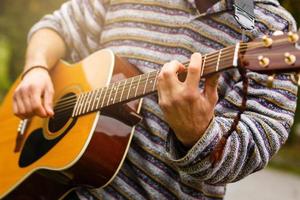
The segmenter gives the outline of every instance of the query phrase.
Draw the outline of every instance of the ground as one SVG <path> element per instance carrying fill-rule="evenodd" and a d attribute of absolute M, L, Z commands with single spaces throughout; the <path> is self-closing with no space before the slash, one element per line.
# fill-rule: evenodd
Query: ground
<path fill-rule="evenodd" d="M 300 176 L 293 175 L 288 173 L 275 170 L 271 169 L 265 169 L 250 176 L 236 183 L 230 184 L 227 188 L 227 194 L 225 200 L 300 200 Z"/>

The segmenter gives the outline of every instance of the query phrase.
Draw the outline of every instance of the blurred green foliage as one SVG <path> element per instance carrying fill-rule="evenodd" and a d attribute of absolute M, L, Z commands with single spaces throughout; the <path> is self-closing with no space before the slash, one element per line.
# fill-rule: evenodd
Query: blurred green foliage
<path fill-rule="evenodd" d="M 9 85 L 10 85 L 9 82 L 8 73 L 11 56 L 11 47 L 6 37 L 2 35 L 0 35 L 0 91 L 8 89 Z M 2 94 L 0 92 L 0 99 L 2 98 Z"/>
<path fill-rule="evenodd" d="M 27 33 L 31 26 L 37 21 L 46 13 L 52 12 L 54 9 L 59 7 L 59 6 L 64 0 L 6 0 L 0 0 L 0 36 L 5 37 L 11 49 L 10 49 L 12 57 L 11 57 L 9 65 L 9 71 L 8 78 L 13 81 L 23 68 L 24 57 L 26 45 L 26 39 Z"/>

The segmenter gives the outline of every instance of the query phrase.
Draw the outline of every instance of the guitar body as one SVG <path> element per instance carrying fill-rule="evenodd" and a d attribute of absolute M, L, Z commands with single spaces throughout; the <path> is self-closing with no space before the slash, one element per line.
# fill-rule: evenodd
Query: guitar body
<path fill-rule="evenodd" d="M 55 114 L 54 118 L 42 119 L 34 116 L 24 127 L 24 135 L 18 132 L 19 125 L 21 120 L 14 115 L 12 109 L 13 92 L 20 81 L 18 78 L 5 98 L 0 110 L 0 125 L 1 129 L 0 144 L 0 198 L 11 199 L 57 199 L 68 190 L 77 186 L 103 187 L 112 180 L 119 170 L 128 150 L 134 126 L 142 119 L 137 115 L 141 101 L 136 100 L 125 104 L 118 104 L 104 109 L 99 112 L 94 112 L 76 117 L 72 117 L 73 108 L 69 108 L 69 112 L 62 114 L 56 111 L 60 111 L 60 107 L 55 108 Z M 118 58 L 110 50 L 102 50 L 93 54 L 77 64 L 70 65 L 61 61 L 50 73 L 54 84 L 55 94 L 54 103 L 58 102 L 63 98 L 70 98 L 85 92 L 106 86 L 112 82 L 138 75 L 139 71 L 128 63 Z"/>

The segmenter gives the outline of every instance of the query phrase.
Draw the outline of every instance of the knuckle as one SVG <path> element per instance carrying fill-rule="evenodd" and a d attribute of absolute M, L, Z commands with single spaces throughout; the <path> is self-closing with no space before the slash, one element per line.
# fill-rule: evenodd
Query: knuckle
<path fill-rule="evenodd" d="M 174 106 L 176 106 L 181 103 L 182 100 L 181 99 L 179 96 L 175 96 L 177 97 L 173 97 L 171 100 L 171 104 Z"/>
<path fill-rule="evenodd" d="M 24 95 L 29 92 L 29 85 L 24 85 L 20 87 L 19 92 L 21 95 Z"/>
<path fill-rule="evenodd" d="M 200 66 L 192 65 L 190 65 L 189 68 L 189 72 L 192 73 L 198 73 L 200 70 Z"/>
<path fill-rule="evenodd" d="M 218 101 L 219 100 L 219 96 L 217 92 L 215 92 L 212 97 L 213 101 L 212 103 L 215 105 Z"/>
<path fill-rule="evenodd" d="M 170 104 L 165 101 L 159 101 L 159 106 L 160 106 L 162 110 L 167 110 L 170 106 L 168 105 Z"/>
<path fill-rule="evenodd" d="M 199 98 L 199 93 L 191 90 L 186 90 L 183 94 L 183 99 L 188 102 L 193 102 Z"/>
<path fill-rule="evenodd" d="M 27 91 L 33 93 L 34 92 L 36 87 L 32 84 L 31 84 L 27 86 Z"/>
<path fill-rule="evenodd" d="M 53 96 L 55 92 L 53 88 L 50 88 L 48 91 L 51 96 Z"/>
<path fill-rule="evenodd" d="M 163 78 L 162 72 L 160 72 L 157 78 L 157 81 L 160 82 L 164 79 Z"/>
<path fill-rule="evenodd" d="M 17 101 L 19 94 L 19 90 L 18 89 L 16 90 L 15 91 L 13 95 L 13 100 L 16 101 Z"/>
<path fill-rule="evenodd" d="M 169 63 L 172 65 L 179 65 L 181 63 L 177 60 L 173 60 Z"/>
<path fill-rule="evenodd" d="M 171 76 L 171 71 L 169 70 L 166 70 L 162 71 L 162 76 L 165 78 L 167 78 Z"/>
<path fill-rule="evenodd" d="M 37 102 L 33 102 L 32 104 L 32 108 L 34 111 L 39 110 L 40 106 Z"/>

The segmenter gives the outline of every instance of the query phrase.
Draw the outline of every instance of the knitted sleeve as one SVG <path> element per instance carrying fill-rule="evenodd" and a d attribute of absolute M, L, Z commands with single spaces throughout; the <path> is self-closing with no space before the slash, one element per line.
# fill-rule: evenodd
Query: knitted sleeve
<path fill-rule="evenodd" d="M 37 30 L 46 28 L 51 29 L 57 32 L 61 37 L 64 41 L 66 45 L 68 50 L 68 54 L 67 59 L 74 61 L 77 61 L 85 57 L 99 48 L 99 44 L 100 36 L 102 29 L 104 21 L 104 17 L 106 12 L 105 7 L 105 3 L 100 0 L 70 0 L 63 4 L 59 10 L 54 11 L 54 13 L 45 16 L 37 23 L 32 27 L 29 33 L 28 40 Z"/>
<path fill-rule="evenodd" d="M 287 139 L 293 122 L 296 106 L 297 90 L 297 86 L 291 81 L 290 74 L 280 74 L 276 75 L 272 88 L 267 87 L 268 75 L 251 72 L 246 73 L 249 83 L 246 108 L 241 117 L 235 129 L 229 137 L 224 141 L 224 136 L 230 128 L 238 112 L 242 101 L 243 89 L 243 85 L 241 77 L 238 72 L 233 71 L 223 75 L 232 79 L 231 85 L 220 99 L 216 107 L 215 113 L 215 117 L 204 134 L 196 144 L 190 149 L 186 150 L 178 141 L 173 133 L 169 133 L 168 142 L 168 148 L 170 163 L 176 167 L 180 173 L 182 178 L 186 178 L 186 180 L 195 179 L 211 184 L 224 184 L 236 181 L 252 173 L 265 167 L 273 155 L 277 152 Z M 264 20 L 264 25 L 268 23 L 268 28 L 263 32 L 270 33 L 278 29 L 286 32 L 292 30 L 296 30 L 295 22 L 289 14 L 279 6 L 271 6 L 259 5 L 256 10 Z M 218 146 L 223 139 L 223 144 L 219 151 L 215 151 Z M 221 80 L 219 84 L 229 84 Z M 220 159 L 213 160 L 216 156 Z M 258 26 L 262 25 L 257 21 Z M 214 155 L 218 152 L 220 155 Z"/>

